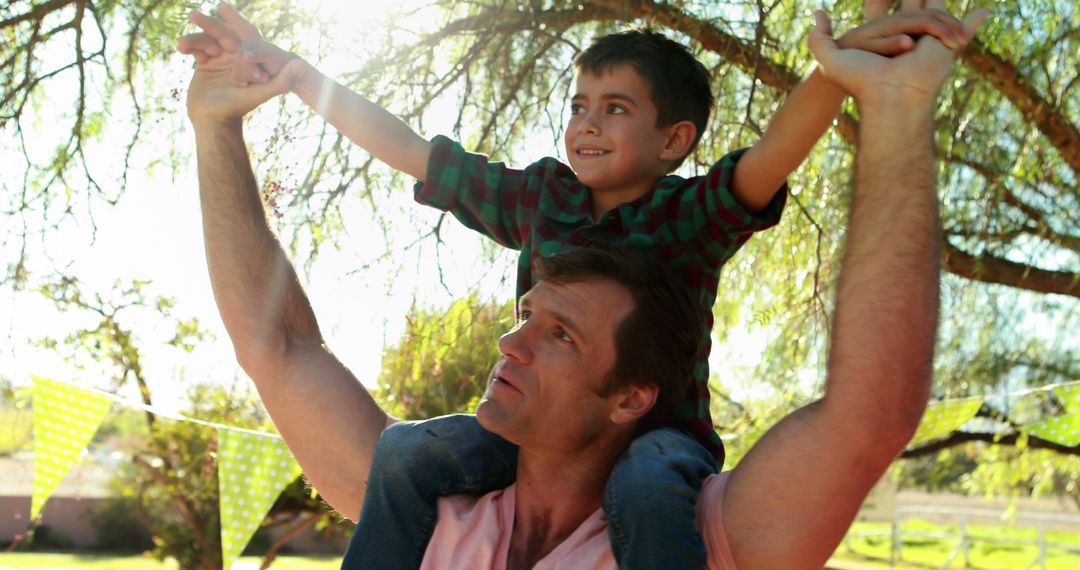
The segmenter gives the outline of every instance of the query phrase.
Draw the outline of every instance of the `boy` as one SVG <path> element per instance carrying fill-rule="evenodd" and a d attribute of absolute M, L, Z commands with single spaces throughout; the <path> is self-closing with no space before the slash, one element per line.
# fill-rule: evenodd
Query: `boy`
<path fill-rule="evenodd" d="M 428 142 L 383 109 L 327 79 L 303 61 L 258 39 L 257 32 L 228 5 L 221 5 L 223 24 L 197 13 L 191 19 L 215 38 L 182 40 L 179 49 L 203 58 L 224 50 L 241 54 L 233 74 L 238 84 L 271 82 L 275 94 L 291 90 L 361 147 L 393 167 L 424 181 L 416 185 L 416 200 L 452 212 L 463 223 L 520 252 L 517 285 L 518 298 L 533 285 L 532 261 L 563 249 L 595 244 L 652 249 L 697 292 L 710 330 L 720 268 L 754 232 L 776 224 L 784 203 L 783 180 L 804 158 L 834 117 L 844 94 L 816 72 L 788 97 L 761 141 L 748 150 L 727 154 L 704 176 L 687 179 L 669 175 L 696 146 L 706 126 L 713 102 L 708 71 L 681 45 L 649 30 L 637 30 L 601 37 L 575 59 L 576 83 L 565 141 L 569 167 L 547 157 L 519 172 L 470 153 L 443 136 Z M 517 455 L 513 446 L 480 428 L 472 416 L 452 416 L 424 422 L 397 424 L 384 432 L 376 451 L 378 470 L 371 472 L 359 527 L 343 564 L 345 568 L 418 567 L 434 525 L 436 497 L 456 493 L 485 493 L 511 484 Z M 603 497 L 615 557 L 623 568 L 704 568 L 705 549 L 693 526 L 694 500 L 703 478 L 719 469 L 724 452 L 708 414 L 708 341 L 696 365 L 691 394 L 664 404 L 674 407 L 671 423 L 640 435 L 615 468 Z M 945 40 L 962 30 L 960 24 L 936 15 L 854 30 L 840 44 L 893 55 L 914 45 L 907 33 L 930 33 Z M 397 470 L 430 475 L 424 480 L 396 477 Z M 573 351 L 573 332 L 559 331 Z"/>

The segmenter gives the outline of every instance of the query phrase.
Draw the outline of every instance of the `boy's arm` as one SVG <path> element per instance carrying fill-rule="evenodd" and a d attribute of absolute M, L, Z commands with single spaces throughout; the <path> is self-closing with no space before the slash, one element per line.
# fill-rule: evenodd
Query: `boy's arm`
<path fill-rule="evenodd" d="M 826 78 L 817 66 L 814 71 L 791 92 L 770 123 L 764 135 L 737 163 L 733 177 L 732 192 L 741 205 L 751 212 L 758 212 L 768 205 L 783 182 L 808 155 L 811 149 L 832 123 L 847 93 Z M 964 32 L 962 22 L 941 10 L 922 10 L 878 18 L 852 30 L 836 41 L 840 49 L 857 49 L 891 57 L 908 51 L 914 47 L 912 36 L 931 35 L 949 46 L 957 45 Z M 876 17 L 875 2 L 867 1 L 866 12 L 868 17 Z"/>
<path fill-rule="evenodd" d="M 354 143 L 391 167 L 418 180 L 426 180 L 428 160 L 432 146 L 430 142 L 419 135 L 400 119 L 378 105 L 324 75 L 306 62 L 302 62 L 298 80 L 294 82 L 292 90 L 304 102 Z"/>
<path fill-rule="evenodd" d="M 218 9 L 220 20 L 197 12 L 191 13 L 191 20 L 205 32 L 181 38 L 180 52 L 194 54 L 198 61 L 226 52 L 234 52 L 238 55 L 232 62 L 232 82 L 238 86 L 270 83 L 277 95 L 291 89 L 310 107 L 353 142 L 393 168 L 421 180 L 426 178 L 428 157 L 432 145 L 399 119 L 378 105 L 325 76 L 313 66 L 292 53 L 263 40 L 256 28 L 228 4 L 222 3 Z"/>

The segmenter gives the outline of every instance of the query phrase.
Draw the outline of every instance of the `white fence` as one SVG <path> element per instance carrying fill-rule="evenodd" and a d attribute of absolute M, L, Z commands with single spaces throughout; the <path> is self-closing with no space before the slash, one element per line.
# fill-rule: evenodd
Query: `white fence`
<path fill-rule="evenodd" d="M 896 508 L 891 527 L 891 532 L 872 531 L 860 532 L 849 532 L 843 542 L 849 552 L 853 552 L 849 540 L 854 537 L 891 536 L 890 564 L 894 565 L 903 558 L 903 537 L 928 538 L 942 540 L 959 539 L 959 544 L 950 554 L 941 570 L 947 570 L 960 558 L 966 567 L 971 567 L 970 551 L 973 542 L 987 542 L 1003 544 L 1037 545 L 1038 555 L 1025 569 L 1030 570 L 1036 568 L 1047 570 L 1047 555 L 1050 550 L 1059 550 L 1080 553 L 1080 547 L 1046 541 L 1046 525 L 1080 525 L 1080 516 L 1049 513 L 1018 513 L 1009 518 L 1018 521 L 1033 522 L 1037 533 L 1035 540 L 992 537 L 970 534 L 968 526 L 973 520 L 987 520 L 1000 524 L 1005 515 L 1000 511 L 985 509 L 970 509 L 943 507 L 902 506 Z M 960 532 L 934 532 L 903 530 L 901 524 L 902 519 L 915 516 L 949 517 L 954 520 L 959 519 Z"/>

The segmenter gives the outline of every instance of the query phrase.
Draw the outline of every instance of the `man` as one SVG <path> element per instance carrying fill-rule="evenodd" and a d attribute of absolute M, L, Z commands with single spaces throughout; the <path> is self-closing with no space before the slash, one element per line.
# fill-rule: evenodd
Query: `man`
<path fill-rule="evenodd" d="M 933 104 L 955 55 L 934 38 L 922 37 L 915 50 L 893 59 L 835 47 L 826 15 L 820 14 L 810 45 L 826 73 L 855 97 L 861 111 L 860 137 L 848 243 L 839 285 L 825 396 L 785 418 L 767 433 L 735 469 L 708 482 L 698 500 L 698 522 L 710 550 L 710 566 L 752 568 L 820 568 L 843 536 L 867 492 L 914 431 L 927 401 L 938 306 L 938 227 L 930 142 Z M 530 567 L 586 558 L 610 568 L 610 551 L 587 554 L 597 543 L 582 539 L 580 529 L 595 529 L 604 478 L 661 391 L 653 377 L 609 389 L 608 374 L 617 364 L 616 338 L 624 320 L 638 309 L 630 290 L 611 279 L 592 276 L 582 281 L 542 281 L 523 301 L 523 321 L 500 341 L 501 357 L 477 414 L 484 426 L 520 446 L 517 481 L 506 497 L 445 498 L 424 564 L 452 564 L 436 555 L 450 541 L 447 528 L 476 529 L 467 522 L 454 528 L 453 515 L 504 508 L 501 526 L 479 535 L 476 549 L 495 552 L 488 566 Z M 307 299 L 281 247 L 267 225 L 242 135 L 242 117 L 277 87 L 232 85 L 230 51 L 201 54 L 187 102 L 196 137 L 208 264 L 217 302 L 241 364 L 255 382 L 271 416 L 310 480 L 331 505 L 352 519 L 361 512 L 366 477 L 380 436 L 395 419 L 388 417 L 324 345 Z M 969 42 L 985 12 L 967 18 L 965 35 L 956 42 L 959 47 Z M 906 12 L 924 8 L 922 1 L 905 0 Z M 944 2 L 933 0 L 924 7 L 941 10 Z"/>

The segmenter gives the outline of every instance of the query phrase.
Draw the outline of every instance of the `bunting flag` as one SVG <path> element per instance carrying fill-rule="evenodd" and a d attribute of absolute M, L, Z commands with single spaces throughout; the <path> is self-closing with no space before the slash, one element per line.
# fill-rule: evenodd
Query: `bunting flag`
<path fill-rule="evenodd" d="M 223 568 L 229 569 L 241 553 L 283 489 L 301 474 L 300 468 L 281 439 L 276 436 L 219 428 L 218 470 L 222 552 Z"/>
<path fill-rule="evenodd" d="M 1052 393 L 1059 399 L 1066 411 L 1065 414 L 1043 420 L 1030 425 L 1023 428 L 1027 433 L 1047 441 L 1069 447 L 1080 445 L 1080 386 L 1067 386 L 1055 388 Z"/>
<path fill-rule="evenodd" d="M 955 400 L 948 400 L 930 403 L 909 446 L 921 445 L 930 441 L 944 437 L 956 430 L 968 421 L 973 418 L 984 402 L 983 397 L 969 399 Z"/>
<path fill-rule="evenodd" d="M 113 403 L 110 398 L 90 391 L 75 388 L 67 384 L 34 376 L 32 386 L 32 421 L 34 433 L 33 450 L 34 454 L 32 499 L 30 517 L 33 521 L 39 516 L 45 503 L 77 461 L 80 455 L 94 435 Z"/>

